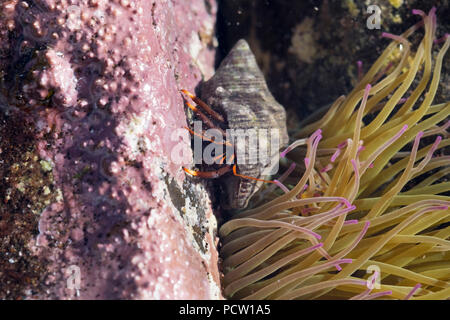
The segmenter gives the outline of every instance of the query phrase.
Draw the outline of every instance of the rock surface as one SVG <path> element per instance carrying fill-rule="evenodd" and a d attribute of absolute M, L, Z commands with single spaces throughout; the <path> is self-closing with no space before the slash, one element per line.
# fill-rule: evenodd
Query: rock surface
<path fill-rule="evenodd" d="M 164 0 L 156 1 L 136 0 L 51 0 L 21 1 L 14 0 L 1 2 L 0 29 L 0 180 L 0 239 L 0 299 L 35 298 L 56 299 L 221 299 L 216 247 L 216 221 L 211 209 L 211 202 L 203 186 L 187 181 L 180 166 L 191 163 L 190 140 L 182 128 L 187 125 L 180 88 L 191 90 L 203 79 L 209 78 L 213 72 L 215 49 L 214 28 L 217 4 L 212 0 Z"/>

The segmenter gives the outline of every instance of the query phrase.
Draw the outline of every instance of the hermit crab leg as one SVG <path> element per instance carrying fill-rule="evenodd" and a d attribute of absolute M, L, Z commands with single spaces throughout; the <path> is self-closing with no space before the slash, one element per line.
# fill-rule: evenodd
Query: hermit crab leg
<path fill-rule="evenodd" d="M 211 171 L 197 171 L 188 169 L 183 167 L 183 170 L 188 174 L 192 176 L 204 178 L 217 178 L 223 175 L 231 170 L 231 166 L 225 166 L 217 170 Z"/>
<path fill-rule="evenodd" d="M 215 144 L 226 145 L 232 147 L 230 146 L 234 146 L 229 142 L 227 141 L 223 141 L 221 142 L 213 140 L 211 137 L 206 136 L 206 134 L 202 133 L 198 133 L 191 129 L 187 127 L 183 127 L 188 130 L 191 134 L 203 139 L 204 140 L 209 141 Z"/>
<path fill-rule="evenodd" d="M 242 178 L 247 179 L 253 180 L 260 181 L 267 183 L 272 183 L 276 184 L 276 182 L 275 181 L 267 180 L 260 179 L 244 175 L 240 174 L 237 173 L 236 169 L 236 165 L 233 165 L 233 173 L 234 175 Z"/>
<path fill-rule="evenodd" d="M 181 92 L 182 92 L 191 98 L 195 103 L 201 107 L 209 114 L 214 118 L 219 121 L 222 122 L 224 122 L 224 118 L 218 113 L 215 111 L 204 102 L 200 99 L 188 91 L 184 89 L 182 89 Z"/>
<path fill-rule="evenodd" d="M 215 158 L 213 159 L 216 160 L 220 158 L 222 159 L 220 161 L 219 164 L 223 164 L 226 158 L 226 156 L 227 155 L 221 154 Z"/>
<path fill-rule="evenodd" d="M 199 109 L 188 102 L 186 101 L 187 106 L 197 114 L 201 119 L 208 127 L 216 129 L 220 131 L 223 136 L 225 136 L 226 135 L 224 131 L 220 128 L 214 125 L 212 121 L 202 112 Z"/>

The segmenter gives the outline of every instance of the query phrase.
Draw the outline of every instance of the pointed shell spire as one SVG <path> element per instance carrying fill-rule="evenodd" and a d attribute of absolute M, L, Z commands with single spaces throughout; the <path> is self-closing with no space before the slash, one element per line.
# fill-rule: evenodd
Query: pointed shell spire
<path fill-rule="evenodd" d="M 285 146 L 288 142 L 286 123 L 286 115 L 284 107 L 277 102 L 269 91 L 263 75 L 257 64 L 256 60 L 246 41 L 241 39 L 235 45 L 220 65 L 213 77 L 201 86 L 201 98 L 214 109 L 226 117 L 229 129 L 236 130 L 243 129 L 244 134 L 251 136 L 246 143 L 234 141 L 237 157 L 237 167 L 240 174 L 262 179 L 266 178 L 268 172 L 277 173 L 271 169 L 278 166 L 279 149 Z M 261 186 L 260 182 L 227 175 L 223 184 L 227 192 L 227 199 L 222 203 L 229 209 L 240 209 L 246 207 L 249 200 Z M 256 143 L 249 139 L 257 137 Z M 239 157 L 245 153 L 245 160 Z M 276 138 L 275 144 L 271 138 Z"/>

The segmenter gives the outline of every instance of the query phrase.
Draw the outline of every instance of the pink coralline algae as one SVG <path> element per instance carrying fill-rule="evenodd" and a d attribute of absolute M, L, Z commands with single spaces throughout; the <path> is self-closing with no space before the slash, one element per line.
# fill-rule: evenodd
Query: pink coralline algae
<path fill-rule="evenodd" d="M 190 141 L 175 134 L 187 124 L 180 89 L 192 90 L 203 79 L 208 79 L 213 73 L 215 39 L 214 34 L 216 3 L 212 0 L 201 1 L 167 0 L 156 1 L 100 0 L 3 1 L 0 18 L 0 90 L 0 111 L 5 115 L 13 115 L 27 120 L 31 144 L 30 151 L 43 174 L 51 180 L 39 179 L 44 184 L 42 193 L 50 197 L 39 212 L 30 213 L 25 202 L 20 210 L 22 217 L 32 215 L 36 218 L 36 230 L 19 251 L 28 251 L 34 265 L 39 264 L 39 283 L 24 283 L 12 293 L 13 282 L 24 270 L 14 269 L 13 262 L 7 272 L 0 272 L 2 298 L 55 299 L 208 299 L 221 298 L 217 262 L 215 220 L 208 195 L 203 186 L 190 184 L 181 168 L 192 160 L 188 154 L 181 163 L 173 157 L 173 150 L 181 146 L 190 147 Z M 0 236 L 8 237 L 5 224 L 0 224 Z M 1 257 L 2 266 L 9 262 Z M 27 175 L 28 171 L 16 174 Z"/>

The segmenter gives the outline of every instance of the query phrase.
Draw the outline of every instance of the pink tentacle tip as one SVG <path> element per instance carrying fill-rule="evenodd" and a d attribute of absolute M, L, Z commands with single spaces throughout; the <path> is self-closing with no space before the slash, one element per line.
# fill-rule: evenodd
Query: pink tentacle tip
<path fill-rule="evenodd" d="M 367 231 L 370 225 L 370 221 L 366 221 L 365 225 L 364 226 L 361 234 L 364 235 Z"/>
<path fill-rule="evenodd" d="M 309 165 L 310 159 L 306 157 L 304 159 L 305 166 L 308 167 Z"/>
<path fill-rule="evenodd" d="M 402 127 L 401 132 L 403 133 L 408 129 L 408 125 L 406 124 Z"/>
<path fill-rule="evenodd" d="M 383 32 L 381 36 L 381 37 L 386 38 L 393 39 L 391 40 L 399 41 L 404 40 L 400 37 L 402 36 L 395 35 L 391 33 Z"/>
<path fill-rule="evenodd" d="M 371 84 L 367 84 L 365 88 L 365 89 L 367 92 L 370 91 L 371 87 L 372 88 Z"/>
<path fill-rule="evenodd" d="M 340 149 L 338 149 L 332 156 L 330 160 L 331 163 L 334 163 L 337 158 L 339 157 L 340 153 Z"/>
<path fill-rule="evenodd" d="M 286 193 L 290 192 L 289 191 L 289 190 L 284 184 L 277 180 L 273 180 L 274 183 L 279 187 Z"/>
<path fill-rule="evenodd" d="M 434 5 L 430 10 L 428 15 L 430 16 L 434 16 L 436 13 L 437 9 Z"/>
<path fill-rule="evenodd" d="M 353 259 L 343 259 L 339 262 L 341 263 L 345 263 L 349 264 L 353 262 Z"/>
<path fill-rule="evenodd" d="M 280 154 L 280 158 L 285 158 L 286 154 L 290 151 L 289 148 L 287 148 L 282 152 Z"/>
<path fill-rule="evenodd" d="M 343 198 L 342 202 L 348 207 L 346 208 L 351 208 L 352 206 L 352 205 L 347 199 Z"/>
<path fill-rule="evenodd" d="M 416 284 L 410 292 L 405 296 L 404 300 L 407 300 L 411 298 L 418 289 L 422 287 L 423 286 L 419 283 L 417 284 Z"/>
<path fill-rule="evenodd" d="M 316 138 L 316 137 L 321 135 L 322 131 L 321 129 L 318 129 L 309 137 L 310 141 L 314 141 Z"/>
<path fill-rule="evenodd" d="M 296 165 L 296 164 L 297 163 L 293 162 L 288 169 L 289 172 L 291 172 L 295 169 Z"/>
<path fill-rule="evenodd" d="M 333 167 L 331 164 L 328 164 L 328 165 L 321 169 L 320 172 L 323 173 L 330 171 Z"/>
<path fill-rule="evenodd" d="M 438 147 L 438 146 L 442 140 L 442 137 L 441 136 L 437 136 L 437 137 L 431 148 L 429 152 L 432 154 L 435 152 Z"/>
<path fill-rule="evenodd" d="M 425 16 L 425 12 L 419 9 L 412 9 L 412 14 L 417 15 L 421 15 L 423 17 Z"/>
<path fill-rule="evenodd" d="M 347 146 L 347 141 L 345 141 L 341 143 L 337 146 L 338 149 L 342 149 Z"/>
<path fill-rule="evenodd" d="M 419 134 L 416 135 L 416 139 L 421 139 L 423 137 L 424 133 L 425 132 L 421 131 L 417 133 Z"/>
<path fill-rule="evenodd" d="M 354 220 L 348 220 L 344 222 L 344 225 L 348 225 L 357 224 L 359 221 L 356 219 L 352 219 Z"/>
<path fill-rule="evenodd" d="M 315 142 L 315 143 L 319 144 L 317 143 L 324 137 L 320 134 L 319 134 L 316 139 Z"/>

